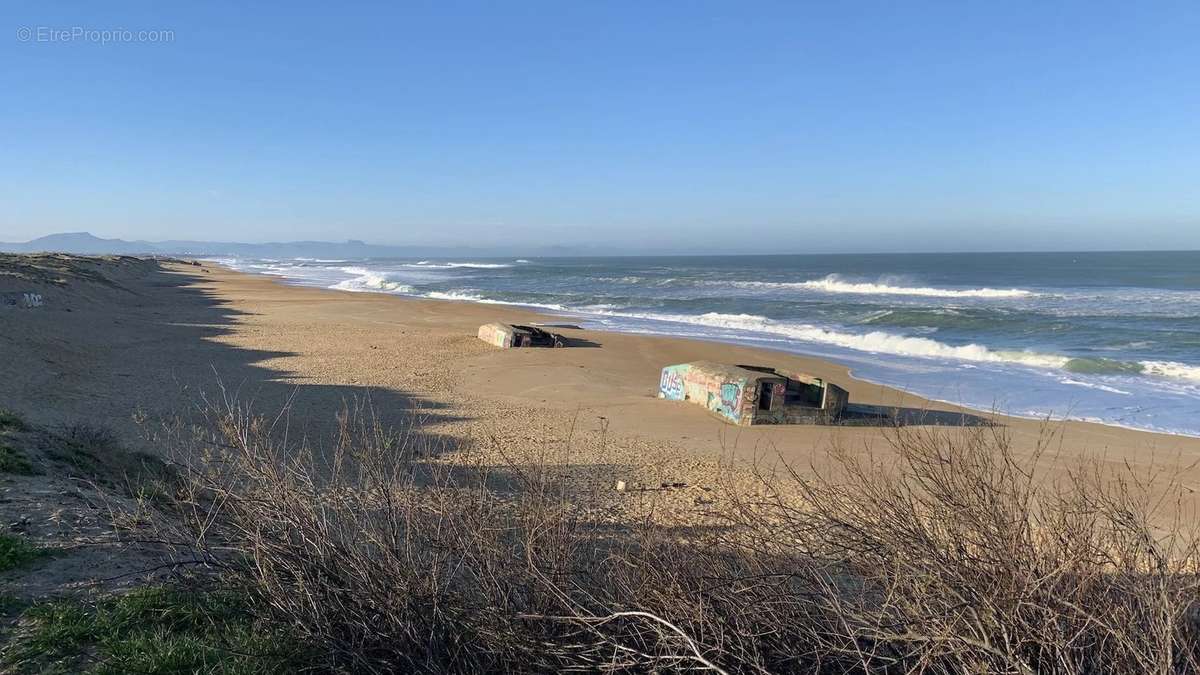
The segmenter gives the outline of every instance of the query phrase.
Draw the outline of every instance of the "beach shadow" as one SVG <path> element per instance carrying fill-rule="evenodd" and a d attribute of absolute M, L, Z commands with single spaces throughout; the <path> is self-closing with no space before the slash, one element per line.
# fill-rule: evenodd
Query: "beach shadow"
<path fill-rule="evenodd" d="M 601 348 L 601 343 L 588 339 L 577 337 L 572 337 L 560 334 L 563 343 L 563 347 L 570 348 Z"/>
<path fill-rule="evenodd" d="M 924 426 L 971 427 L 996 426 L 994 420 L 982 416 L 969 413 L 894 406 L 885 406 L 862 404 L 850 404 L 837 424 L 841 426 L 883 427 Z"/>
<path fill-rule="evenodd" d="M 53 300 L 25 326 L 0 326 L 0 338 L 8 338 L 37 364 L 28 367 L 29 381 L 0 382 L 0 406 L 13 408 L 41 423 L 68 424 L 83 422 L 100 425 L 117 432 L 128 446 L 160 454 L 166 451 L 147 440 L 144 427 L 165 424 L 167 419 L 203 422 L 208 408 L 235 404 L 270 419 L 281 418 L 279 425 L 292 438 L 333 439 L 341 411 L 365 405 L 379 425 L 421 437 L 421 446 L 452 451 L 456 446 L 452 437 L 431 432 L 430 426 L 463 419 L 448 412 L 446 405 L 410 392 L 351 384 L 316 383 L 280 365 L 299 354 L 290 351 L 261 349 L 230 344 L 229 337 L 248 312 L 240 311 L 219 296 L 199 269 L 169 270 L 158 260 L 138 260 L 100 280 L 76 275 L 60 286 L 46 288 Z M 98 265 L 83 258 L 74 258 L 89 276 Z"/>
<path fill-rule="evenodd" d="M 498 495 L 515 495 L 542 482 L 549 482 L 559 486 L 569 486 L 584 494 L 595 488 L 612 489 L 616 477 L 629 470 L 629 466 L 603 463 L 589 464 L 549 464 L 541 466 L 518 464 L 511 465 L 417 462 L 414 466 L 414 477 L 418 485 L 426 486 L 440 484 L 458 487 L 483 487 Z"/>

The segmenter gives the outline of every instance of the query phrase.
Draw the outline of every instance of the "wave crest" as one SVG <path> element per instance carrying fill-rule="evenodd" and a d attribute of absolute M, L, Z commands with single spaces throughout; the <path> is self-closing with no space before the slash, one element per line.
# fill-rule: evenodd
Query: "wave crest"
<path fill-rule="evenodd" d="M 880 331 L 859 334 L 838 331 L 807 324 L 782 323 L 760 315 L 711 313 L 695 315 L 641 314 L 612 312 L 601 312 L 608 315 L 655 320 L 662 320 L 704 326 L 753 331 L 873 353 L 885 353 L 900 356 L 942 358 L 975 362 L 1012 363 L 1045 368 L 1061 368 L 1068 362 L 1068 358 L 1056 355 L 1021 351 L 1001 351 L 974 344 L 955 346 L 927 338 L 906 336 Z"/>
<path fill-rule="evenodd" d="M 878 331 L 863 333 L 848 333 L 806 324 L 782 323 L 760 315 L 712 313 L 697 315 L 643 314 L 600 311 L 601 314 L 758 332 L 867 352 L 912 357 L 939 358 L 971 362 L 1008 363 L 1040 368 L 1059 369 L 1081 374 L 1102 375 L 1139 375 L 1200 382 L 1200 366 L 1168 361 L 1125 362 L 1107 359 L 1070 358 L 1065 356 L 1028 351 L 996 350 L 976 344 L 954 346 L 924 337 L 913 337 Z"/>
<path fill-rule="evenodd" d="M 1032 291 L 1021 289 L 999 289 L 987 288 L 961 289 L 897 286 L 886 283 L 855 282 L 847 281 L 835 274 L 831 274 L 821 279 L 801 282 L 792 286 L 834 293 L 881 295 L 896 295 L 955 298 L 1015 298 L 1035 295 Z M 754 283 L 770 283 L 768 282 L 750 282 Z"/>
<path fill-rule="evenodd" d="M 454 291 L 443 292 L 433 291 L 423 295 L 430 299 L 457 301 L 462 301 L 486 304 L 504 305 L 541 308 L 556 311 L 568 311 L 568 308 L 558 304 L 541 303 L 508 301 L 488 298 L 473 294 Z"/>
<path fill-rule="evenodd" d="M 330 288 L 354 292 L 386 292 L 404 294 L 413 292 L 413 286 L 389 279 L 386 274 L 378 273 L 364 268 L 348 267 L 341 270 L 347 273 L 358 275 L 353 278 L 336 283 Z"/>
<path fill-rule="evenodd" d="M 512 264 L 500 263 L 484 263 L 462 262 L 442 262 L 420 261 L 413 264 L 405 264 L 404 267 L 414 267 L 424 269 L 451 269 L 462 268 L 485 269 L 499 269 L 512 267 Z"/>
<path fill-rule="evenodd" d="M 1176 362 L 1164 361 L 1141 361 L 1140 363 L 1143 367 L 1143 372 L 1147 374 L 1178 379 L 1185 379 L 1200 382 L 1200 367 Z"/>

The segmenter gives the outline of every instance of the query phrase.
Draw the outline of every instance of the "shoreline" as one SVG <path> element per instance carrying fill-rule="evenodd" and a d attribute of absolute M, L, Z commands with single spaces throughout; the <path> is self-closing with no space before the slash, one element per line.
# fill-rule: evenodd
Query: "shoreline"
<path fill-rule="evenodd" d="M 899 394 L 950 407 L 956 411 L 966 411 L 985 416 L 995 416 L 1042 423 L 1072 422 L 1097 425 L 1134 432 L 1200 439 L 1200 432 L 1194 433 L 1179 430 L 1130 425 L 1103 419 L 1045 413 L 1002 411 L 942 398 L 937 395 L 908 390 L 899 385 L 856 374 L 853 366 L 843 363 L 833 356 L 812 354 L 802 350 L 771 346 L 753 336 L 741 340 L 666 332 L 641 331 L 617 327 L 585 325 L 584 329 L 598 332 L 694 341 L 748 348 L 821 362 L 829 366 L 845 370 L 846 375 L 857 382 L 889 389 Z M 578 323 L 594 324 L 602 320 L 603 316 L 543 305 L 494 300 L 483 300 L 455 297 L 433 297 L 369 289 L 319 285 L 280 274 L 241 270 L 229 265 L 222 259 L 197 259 L 231 273 L 265 277 L 285 286 L 331 291 L 347 294 L 363 294 L 392 297 L 396 299 L 447 303 L 454 305 L 506 307 L 536 315 L 548 320 L 571 319 Z M 885 360 L 891 356 L 885 353 L 861 352 L 869 356 L 878 356 Z M 676 324 L 663 318 L 660 323 Z M 678 322 L 679 327 L 694 325 Z"/>
<path fill-rule="evenodd" d="M 1020 456 L 1036 461 L 1053 475 L 1076 468 L 1085 460 L 1152 471 L 1181 467 L 1180 481 L 1200 486 L 1200 439 L 1077 421 L 1044 421 L 979 413 L 851 376 L 851 369 L 828 360 L 765 348 L 689 338 L 586 329 L 560 331 L 593 344 L 586 348 L 499 350 L 476 338 L 479 325 L 495 321 L 525 323 L 556 319 L 550 314 L 519 307 L 335 290 L 292 284 L 283 278 L 235 271 L 213 263 L 76 260 L 110 275 L 116 287 L 79 279 L 62 286 L 43 285 L 46 306 L 20 314 L 21 321 L 0 326 L 0 344 L 11 347 L 12 376 L 0 382 L 0 407 L 12 407 L 39 424 L 91 423 L 109 427 L 150 452 L 156 449 L 132 418 L 157 419 L 195 410 L 198 398 L 225 390 L 269 413 L 288 405 L 296 432 L 327 439 L 337 411 L 349 403 L 368 401 L 387 426 L 414 431 L 447 448 L 463 447 L 505 458 L 558 452 L 571 467 L 638 480 L 705 484 L 732 466 L 783 461 L 806 472 L 826 469 L 831 447 L 889 457 L 889 426 L 729 425 L 702 407 L 656 398 L 662 367 L 700 360 L 767 365 L 811 374 L 847 388 L 852 403 L 897 407 L 914 415 L 930 410 L 994 419 Z M 957 433 L 958 426 L 908 426 L 918 433 Z M 694 508 L 689 499 L 678 503 L 680 509 Z"/>
<path fill-rule="evenodd" d="M 975 413 L 995 419 L 1008 428 L 1021 430 L 1022 443 L 1027 444 L 1047 426 L 1077 438 L 1065 444 L 1075 450 L 1106 455 L 1115 442 L 1170 452 L 1185 446 L 1200 459 L 1200 438 L 1158 431 L 1152 431 L 1081 420 L 1047 420 L 974 410 L 951 402 L 937 400 L 853 376 L 849 367 L 823 358 L 763 347 L 669 335 L 655 335 L 587 328 L 580 334 L 626 338 L 633 343 L 652 343 L 664 346 L 666 351 L 702 352 L 706 355 L 720 354 L 716 360 L 733 361 L 757 357 L 761 360 L 798 364 L 798 368 L 847 385 L 851 392 L 851 401 L 877 405 L 895 405 L 942 411 Z M 472 324 L 459 334 L 477 343 L 473 329 L 484 320 L 523 321 L 555 320 L 556 314 L 512 304 L 498 304 L 416 297 L 363 291 L 349 291 L 290 283 L 286 277 L 237 271 L 220 264 L 205 262 L 227 275 L 257 280 L 272 287 L 302 293 L 333 294 L 343 302 L 353 297 L 364 302 L 419 306 L 440 317 L 447 324 Z M 679 405 L 673 416 L 699 417 L 727 431 L 742 435 L 759 434 L 774 442 L 802 440 L 807 445 L 816 437 L 844 434 L 852 436 L 863 435 L 862 428 L 833 426 L 771 426 L 737 427 L 724 424 L 698 406 Z M 520 354 L 530 357 L 547 357 L 547 351 L 567 354 L 602 350 L 522 350 Z M 642 380 L 657 382 L 661 366 L 693 359 L 680 358 L 659 363 L 652 373 L 641 373 Z M 507 350 L 495 350 L 479 342 L 494 359 Z M 520 396 L 509 393 L 500 396 L 520 400 Z M 878 430 L 870 429 L 869 434 L 879 436 Z M 1092 445 L 1086 451 L 1081 445 Z"/>

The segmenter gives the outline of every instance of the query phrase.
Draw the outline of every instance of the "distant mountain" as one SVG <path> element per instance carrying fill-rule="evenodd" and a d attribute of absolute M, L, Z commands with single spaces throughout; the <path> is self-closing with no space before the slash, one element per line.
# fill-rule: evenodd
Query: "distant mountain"
<path fill-rule="evenodd" d="M 153 246 L 146 242 L 130 242 L 118 239 L 103 239 L 86 232 L 52 234 L 23 243 L 0 243 L 0 251 L 15 252 L 57 252 L 79 254 L 122 254 L 131 255 L 154 252 Z"/>
<path fill-rule="evenodd" d="M 459 256 L 484 257 L 521 255 L 548 256 L 581 255 L 606 255 L 614 252 L 587 247 L 533 247 L 487 248 L 373 245 L 357 240 L 338 242 L 304 241 L 254 244 L 231 242 L 210 242 L 179 240 L 155 242 L 100 238 L 86 232 L 52 234 L 22 243 L 0 243 L 0 251 L 24 253 L 41 252 L 57 252 L 88 255 L 112 254 L 135 255 L 262 257 L 280 257 L 352 258 L 369 257 L 436 257 Z"/>

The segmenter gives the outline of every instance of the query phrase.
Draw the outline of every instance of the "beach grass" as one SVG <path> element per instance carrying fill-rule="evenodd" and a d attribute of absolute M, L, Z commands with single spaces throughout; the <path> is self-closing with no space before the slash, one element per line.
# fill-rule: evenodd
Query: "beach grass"
<path fill-rule="evenodd" d="M 18 447 L 21 443 L 18 438 L 21 432 L 29 431 L 29 426 L 21 416 L 9 410 L 0 408 L 0 474 L 33 475 L 39 472 L 31 461 L 29 456 L 22 448 Z"/>
<path fill-rule="evenodd" d="M 0 532 L 0 572 L 15 570 L 52 554 L 50 550 L 36 546 L 22 536 Z"/>
<path fill-rule="evenodd" d="M 38 473 L 26 454 L 0 435 L 0 474 L 33 475 Z"/>
<path fill-rule="evenodd" d="M 149 673 L 256 673 L 295 672 L 298 651 L 277 634 L 259 628 L 242 595 L 233 591 L 167 586 L 150 586 L 94 600 L 66 599 L 33 604 L 22 611 L 19 628 L 11 638 L 0 663 L 16 672 Z"/>
<path fill-rule="evenodd" d="M 117 434 L 107 427 L 86 423 L 69 424 L 57 432 L 43 432 L 43 454 L 46 460 L 66 469 L 68 473 L 107 489 L 114 489 L 128 496 L 162 502 L 173 489 L 175 479 L 171 467 L 159 457 L 149 453 L 129 450 L 121 444 Z"/>
<path fill-rule="evenodd" d="M 11 410 L 0 408 L 0 432 L 7 431 L 20 431 L 25 430 L 27 426 L 23 418 Z"/>

